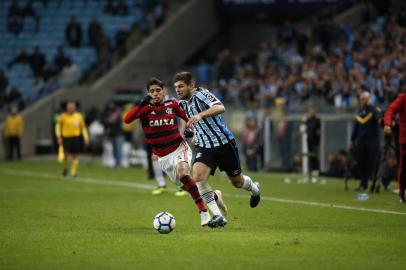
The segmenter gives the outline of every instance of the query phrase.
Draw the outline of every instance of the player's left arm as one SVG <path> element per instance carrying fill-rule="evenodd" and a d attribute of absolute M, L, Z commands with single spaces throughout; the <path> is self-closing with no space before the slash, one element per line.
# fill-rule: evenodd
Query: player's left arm
<path fill-rule="evenodd" d="M 80 125 L 81 131 L 84 141 L 85 145 L 88 145 L 89 143 L 89 137 L 85 122 L 84 121 L 82 114 L 80 117 Z"/>
<path fill-rule="evenodd" d="M 401 101 L 402 96 L 398 96 L 389 106 L 386 111 L 384 118 L 384 130 L 385 134 L 390 134 L 391 132 L 391 127 L 392 123 L 393 115 L 400 110 L 402 103 L 402 99 Z M 406 102 L 406 101 L 404 102 L 405 104 Z"/>
<path fill-rule="evenodd" d="M 187 125 L 190 126 L 196 123 L 202 119 L 224 113 L 226 110 L 224 106 L 221 102 L 217 97 L 208 91 L 201 91 L 203 92 L 198 92 L 196 95 L 197 99 L 202 103 L 206 105 L 207 109 L 203 111 L 189 119 Z"/>

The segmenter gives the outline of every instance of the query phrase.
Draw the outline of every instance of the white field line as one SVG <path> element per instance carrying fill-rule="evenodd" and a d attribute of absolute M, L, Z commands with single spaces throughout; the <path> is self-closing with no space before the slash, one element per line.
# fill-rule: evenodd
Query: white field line
<path fill-rule="evenodd" d="M 52 174 L 28 171 L 22 171 L 7 169 L 0 169 L 0 173 L 11 175 L 31 177 L 32 178 L 36 177 L 48 179 L 55 179 L 92 184 L 112 186 L 119 186 L 139 189 L 150 190 L 154 189 L 156 187 L 152 185 L 124 181 L 95 178 L 80 177 L 74 178 L 61 176 Z M 281 203 L 296 204 L 301 205 L 314 206 L 326 208 L 332 208 L 348 210 L 367 212 L 396 215 L 402 215 L 406 216 L 406 212 L 401 212 L 388 210 L 368 208 L 348 206 L 335 204 L 323 203 L 310 201 L 294 200 L 270 197 L 261 196 L 261 200 L 272 201 Z M 223 192 L 223 196 L 229 197 L 240 198 L 248 198 L 248 196 L 233 194 L 224 194 Z M 170 188 L 169 190 L 176 191 L 177 189 Z"/>

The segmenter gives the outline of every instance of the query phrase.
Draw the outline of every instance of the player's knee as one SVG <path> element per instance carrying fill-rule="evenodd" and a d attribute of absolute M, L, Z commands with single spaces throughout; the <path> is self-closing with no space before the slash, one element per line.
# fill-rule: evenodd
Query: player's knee
<path fill-rule="evenodd" d="M 237 188 L 242 188 L 243 184 L 243 182 L 239 181 L 232 181 L 232 185 Z"/>
<path fill-rule="evenodd" d="M 196 182 L 206 181 L 204 180 L 206 180 L 204 174 L 202 173 L 195 173 L 193 177 Z"/>
<path fill-rule="evenodd" d="M 181 179 L 187 175 L 189 174 L 183 170 L 179 170 L 178 172 L 177 170 L 177 174 L 179 178 L 180 179 Z"/>
<path fill-rule="evenodd" d="M 230 177 L 230 180 L 233 186 L 237 188 L 242 188 L 243 186 L 244 181 L 242 177 L 240 176 L 236 176 L 238 177 Z"/>

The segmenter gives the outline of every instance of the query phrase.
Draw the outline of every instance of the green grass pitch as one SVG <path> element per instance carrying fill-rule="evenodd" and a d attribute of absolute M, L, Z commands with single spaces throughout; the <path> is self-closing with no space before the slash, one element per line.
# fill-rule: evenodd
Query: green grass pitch
<path fill-rule="evenodd" d="M 155 183 L 146 180 L 146 174 L 141 168 L 110 169 L 95 165 L 89 166 L 83 161 L 79 170 L 80 177 L 76 179 L 62 177 L 59 165 L 55 162 L 24 161 L 20 163 L 0 162 L 0 269 L 166 269 L 398 269 L 406 269 L 406 205 L 401 205 L 395 195 L 390 192 L 370 195 L 369 201 L 357 201 L 355 191 L 344 191 L 342 181 L 327 180 L 325 184 L 299 184 L 296 180 L 299 176 L 291 175 L 292 183 L 286 185 L 283 174 L 250 174 L 254 179 L 261 182 L 263 200 L 257 208 L 250 210 L 248 193 L 235 189 L 218 174 L 210 180 L 212 187 L 221 189 L 229 208 L 228 225 L 221 229 L 201 228 L 199 217 L 189 197 L 175 197 L 172 190 L 161 196 L 151 196 L 151 190 Z M 159 211 L 169 211 L 176 217 L 176 229 L 168 235 L 161 235 L 152 229 L 152 219 Z M 167 185 L 175 190 L 173 183 Z M 353 188 L 357 182 L 351 182 Z"/>

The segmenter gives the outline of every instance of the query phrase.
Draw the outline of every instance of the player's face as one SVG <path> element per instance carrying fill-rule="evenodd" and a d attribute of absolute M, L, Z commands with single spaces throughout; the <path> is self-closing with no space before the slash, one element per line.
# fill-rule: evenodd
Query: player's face
<path fill-rule="evenodd" d="M 192 83 L 189 85 L 188 85 L 183 81 L 178 81 L 174 83 L 175 89 L 179 99 L 182 99 L 187 100 L 191 97 L 192 91 L 194 88 L 194 84 Z"/>
<path fill-rule="evenodd" d="M 76 111 L 76 104 L 74 102 L 71 102 L 67 103 L 67 111 L 68 113 L 72 113 Z"/>
<path fill-rule="evenodd" d="M 149 88 L 149 94 L 152 98 L 152 103 L 157 104 L 162 103 L 165 97 L 165 92 L 163 88 L 162 88 L 158 85 L 151 85 Z"/>

